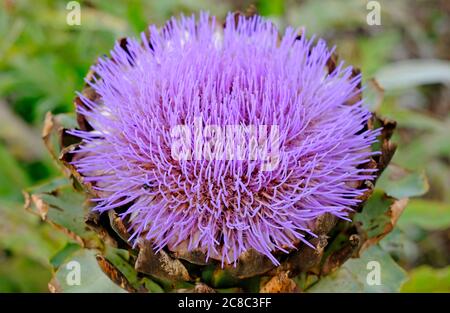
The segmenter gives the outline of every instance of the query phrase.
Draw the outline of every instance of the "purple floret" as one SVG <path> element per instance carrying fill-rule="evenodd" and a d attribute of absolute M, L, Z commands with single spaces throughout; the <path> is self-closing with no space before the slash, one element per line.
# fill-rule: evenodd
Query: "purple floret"
<path fill-rule="evenodd" d="M 243 252 L 253 249 L 271 259 L 274 264 L 279 264 L 274 252 L 289 252 L 301 242 L 308 244 L 307 235 L 315 236 L 311 228 L 315 219 L 327 212 L 341 218 L 348 218 L 348 214 L 358 203 L 365 189 L 355 188 L 357 182 L 373 179 L 374 171 L 362 167 L 375 153 L 370 149 L 380 131 L 367 129 L 366 124 L 371 115 L 361 101 L 352 105 L 346 104 L 355 94 L 362 77 L 352 75 L 352 68 L 340 64 L 329 74 L 325 66 L 332 53 L 323 40 L 314 41 L 288 27 L 280 40 L 277 27 L 258 16 L 235 22 L 233 14 L 229 14 L 224 28 L 206 13 L 197 18 L 172 19 L 161 31 L 152 25 L 147 34 L 141 34 L 141 41 L 128 38 L 126 50 L 118 42 L 111 53 L 111 58 L 102 58 L 92 69 L 99 75 L 90 84 L 102 100 L 94 102 L 80 95 L 84 105 L 77 108 L 95 130 L 90 131 L 76 130 L 71 132 L 84 139 L 74 164 L 86 181 L 93 183 L 98 192 L 95 209 L 102 212 L 121 207 L 126 209 L 120 216 L 129 222 L 131 235 L 130 242 L 143 237 L 153 244 L 155 250 L 166 248 L 172 251 L 202 250 L 207 256 L 229 264 L 234 263 Z M 263 171 L 261 160 L 250 159 L 247 151 L 244 159 L 176 159 L 170 154 L 174 139 L 170 130 L 179 125 L 186 125 L 193 130 L 196 118 L 201 118 L 204 125 L 276 125 L 279 130 L 279 162 L 273 170 Z"/>

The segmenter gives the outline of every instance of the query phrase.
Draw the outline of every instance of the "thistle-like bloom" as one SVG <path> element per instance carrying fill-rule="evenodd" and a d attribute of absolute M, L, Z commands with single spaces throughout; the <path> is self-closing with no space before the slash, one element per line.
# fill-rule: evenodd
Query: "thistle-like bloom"
<path fill-rule="evenodd" d="M 83 140 L 73 163 L 86 182 L 92 183 L 97 191 L 95 210 L 102 212 L 121 207 L 120 215 L 130 227 L 131 242 L 145 237 L 155 250 L 166 248 L 174 252 L 200 250 L 208 257 L 228 264 L 234 263 L 243 252 L 254 249 L 279 265 L 276 255 L 279 251 L 289 252 L 314 235 L 313 221 L 326 212 L 341 218 L 348 218 L 348 213 L 357 205 L 364 190 L 356 187 L 359 182 L 372 179 L 374 172 L 363 167 L 374 153 L 371 148 L 379 131 L 366 129 L 367 122 L 371 115 L 363 106 L 363 102 L 347 103 L 357 94 L 361 78 L 341 63 L 331 70 L 325 66 L 333 53 L 323 40 L 308 39 L 289 27 L 280 39 L 277 27 L 258 16 L 250 18 L 228 16 L 224 28 L 206 14 L 201 14 L 198 20 L 191 18 L 172 19 L 160 30 L 153 26 L 138 40 L 128 38 L 126 48 L 118 43 L 111 53 L 111 58 L 101 58 L 93 68 L 96 74 L 89 83 L 99 96 L 98 102 L 79 95 L 84 105 L 78 107 L 93 129 L 71 131 Z M 192 132 L 188 142 L 193 151 L 196 144 L 194 125 L 197 118 L 205 125 L 217 125 L 225 129 L 229 125 L 276 126 L 278 130 L 277 145 L 278 157 L 276 167 L 262 171 L 263 161 L 249 157 L 252 151 L 243 151 L 243 158 L 209 158 L 204 155 L 182 159 L 174 158 L 172 148 L 176 139 L 171 132 L 177 125 L 186 125 Z M 240 137 L 232 137 L 232 142 L 238 144 Z"/>

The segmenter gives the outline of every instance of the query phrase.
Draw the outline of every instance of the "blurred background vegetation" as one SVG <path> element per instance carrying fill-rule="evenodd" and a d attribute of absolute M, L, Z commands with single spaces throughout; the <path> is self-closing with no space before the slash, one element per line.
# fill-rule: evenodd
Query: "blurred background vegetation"
<path fill-rule="evenodd" d="M 23 209 L 22 189 L 59 175 L 43 146 L 40 135 L 45 113 L 73 111 L 74 92 L 81 89 L 84 77 L 89 67 L 97 58 L 111 49 L 116 39 L 126 36 L 135 36 L 152 23 L 160 25 L 170 16 L 206 10 L 223 19 L 227 11 L 244 10 L 251 4 L 255 5 L 259 13 L 269 17 L 280 26 L 305 26 L 309 34 L 315 33 L 327 39 L 331 45 L 337 45 L 337 51 L 342 59 L 361 68 L 367 86 L 368 104 L 381 113 L 398 121 L 399 127 L 395 140 L 400 144 L 393 162 L 408 169 L 422 171 L 428 176 L 430 191 L 420 198 L 412 199 L 400 220 L 397 229 L 381 242 L 408 273 L 409 279 L 404 285 L 402 291 L 439 291 L 450 292 L 450 29 L 450 2 L 446 0 L 419 1 L 397 0 L 381 0 L 381 26 L 369 26 L 366 21 L 366 0 L 347 0 L 297 1 L 289 0 L 219 1 L 191 0 L 143 1 L 139 0 L 119 1 L 81 1 L 81 26 L 70 26 L 66 24 L 67 1 L 0 0 L 0 292 L 48 292 L 47 283 L 51 277 L 50 258 L 68 242 L 66 238 Z M 384 90 L 384 99 L 381 104 L 369 81 L 375 76 Z"/>

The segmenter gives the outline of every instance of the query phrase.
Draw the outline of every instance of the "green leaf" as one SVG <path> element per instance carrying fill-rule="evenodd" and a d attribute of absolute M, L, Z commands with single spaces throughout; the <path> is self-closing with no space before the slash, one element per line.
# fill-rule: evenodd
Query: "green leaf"
<path fill-rule="evenodd" d="M 84 213 L 83 204 L 85 197 L 79 193 L 73 192 L 71 186 L 69 186 L 58 189 L 58 194 L 57 196 L 50 194 L 43 193 L 39 195 L 40 200 L 42 200 L 46 210 L 47 208 L 46 219 L 47 219 L 69 230 L 82 237 L 86 236 L 87 230 L 84 221 Z"/>
<path fill-rule="evenodd" d="M 388 196 L 381 190 L 375 189 L 372 195 L 367 202 L 361 212 L 356 214 L 354 218 L 354 223 L 360 223 L 362 232 L 363 230 L 366 234 L 366 240 L 363 245 L 363 249 L 378 242 L 389 233 L 390 233 L 396 224 L 399 217 L 402 213 L 407 203 L 407 199 L 397 200 Z"/>
<path fill-rule="evenodd" d="M 74 253 L 81 248 L 78 244 L 72 243 L 70 242 L 66 244 L 64 248 L 59 251 L 50 259 L 50 263 L 54 268 L 58 268 L 59 267 Z"/>
<path fill-rule="evenodd" d="M 385 225 L 389 224 L 391 219 L 387 213 L 389 209 L 395 200 L 392 198 L 385 196 L 384 192 L 380 190 L 375 190 L 373 194 L 369 199 L 363 209 L 361 213 L 356 214 L 354 221 L 362 223 L 362 227 L 366 230 L 369 238 L 375 237 L 384 233 Z"/>
<path fill-rule="evenodd" d="M 450 204 L 441 202 L 422 199 L 414 199 L 409 202 L 405 211 L 399 220 L 399 226 L 404 227 L 411 225 L 419 226 L 427 230 L 444 230 L 450 228 Z"/>
<path fill-rule="evenodd" d="M 24 191 L 31 195 L 34 194 L 47 193 L 51 193 L 58 189 L 58 188 L 63 187 L 69 184 L 70 182 L 69 180 L 63 177 L 58 177 L 60 178 L 53 179 L 27 189 Z"/>
<path fill-rule="evenodd" d="M 86 226 L 85 221 L 85 216 L 88 209 L 85 204 L 85 196 L 73 190 L 72 186 L 64 184 L 69 180 L 59 178 L 48 183 L 28 190 L 26 194 L 26 207 L 33 212 L 37 213 L 41 218 L 65 232 L 68 236 L 83 245 L 89 243 L 88 246 L 95 246 L 99 240 L 95 233 Z"/>
<path fill-rule="evenodd" d="M 385 170 L 377 182 L 377 187 L 383 189 L 387 194 L 391 196 L 399 199 L 411 197 L 424 195 L 429 189 L 429 185 L 424 171 L 418 172 L 410 172 L 395 165 L 391 164 Z"/>
<path fill-rule="evenodd" d="M 79 250 L 70 257 L 57 269 L 53 279 L 49 285 L 52 292 L 62 292 L 71 293 L 75 292 L 88 293 L 121 293 L 126 291 L 113 283 L 101 269 L 98 264 L 96 257 L 97 251 L 84 249 L 83 250 Z"/>
<path fill-rule="evenodd" d="M 315 284 L 306 291 L 308 292 L 394 292 L 398 292 L 402 284 L 406 278 L 406 274 L 403 270 L 391 257 L 388 253 L 381 249 L 378 245 L 375 245 L 364 251 L 360 258 L 347 260 L 341 268 L 327 276 L 323 277 Z M 374 269 L 370 266 L 372 261 L 378 262 L 380 271 L 380 285 L 372 285 L 368 284 L 368 276 Z"/>
<path fill-rule="evenodd" d="M 108 247 L 107 248 L 105 257 L 126 279 L 131 286 L 137 290 L 135 291 L 141 291 L 142 287 L 146 288 L 149 292 L 163 292 L 163 289 L 155 282 L 148 278 L 140 279 L 137 272 L 133 266 L 129 264 L 130 255 L 128 251 L 126 250 Z"/>
<path fill-rule="evenodd" d="M 61 132 L 63 128 L 70 129 L 77 127 L 77 123 L 74 114 L 64 114 L 52 115 L 51 113 L 47 113 L 44 125 L 43 134 L 43 139 L 47 148 L 54 159 L 58 159 L 63 148 L 62 143 L 62 136 Z"/>
<path fill-rule="evenodd" d="M 143 285 L 149 292 L 154 293 L 163 293 L 164 291 L 161 286 L 160 287 L 157 283 L 152 280 L 148 278 L 144 277 L 141 281 L 143 284 Z"/>
<path fill-rule="evenodd" d="M 412 270 L 409 274 L 409 278 L 407 282 L 401 287 L 401 292 L 437 292 L 450 293 L 450 266 L 441 269 L 437 269 L 426 266 L 422 266 Z"/>

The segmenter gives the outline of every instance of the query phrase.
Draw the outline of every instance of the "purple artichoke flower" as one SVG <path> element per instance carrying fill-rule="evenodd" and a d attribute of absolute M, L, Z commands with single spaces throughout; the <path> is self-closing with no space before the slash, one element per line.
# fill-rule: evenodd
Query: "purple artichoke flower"
<path fill-rule="evenodd" d="M 370 149 L 380 130 L 367 130 L 366 125 L 371 113 L 363 107 L 363 101 L 348 103 L 357 93 L 361 78 L 341 63 L 329 72 L 326 65 L 333 52 L 323 40 L 308 39 L 292 28 L 287 28 L 280 40 L 276 26 L 260 17 L 240 18 L 236 23 L 234 14 L 229 14 L 224 28 L 207 14 L 201 14 L 197 21 L 194 17 L 173 19 L 161 30 L 151 25 L 148 34 L 141 34 L 141 41 L 128 38 L 125 49 L 119 42 L 111 52 L 111 58 L 101 58 L 93 68 L 97 76 L 88 82 L 102 100 L 94 102 L 80 95 L 83 105 L 77 108 L 93 129 L 70 132 L 83 140 L 73 164 L 86 182 L 92 183 L 97 191 L 94 210 L 102 212 L 118 208 L 125 208 L 120 215 L 130 227 L 131 241 L 136 243 L 138 238 L 146 238 L 156 251 L 166 248 L 173 252 L 198 250 L 225 264 L 234 264 L 241 254 L 252 249 L 270 258 L 275 265 L 280 263 L 274 255 L 280 251 L 287 253 L 314 236 L 313 222 L 327 212 L 345 220 L 365 190 L 356 187 L 361 181 L 373 179 L 374 171 L 363 167 L 375 153 Z M 244 131 L 244 135 L 224 131 L 228 140 L 216 140 L 212 150 L 204 145 L 218 131 L 205 131 L 208 124 L 224 130 L 233 125 Z M 182 136 L 188 149 L 183 158 L 177 158 L 172 149 Z M 259 149 L 261 136 L 270 138 L 269 149 Z M 268 155 L 277 160 L 270 169 L 265 168 Z M 248 139 L 250 129 L 257 130 L 260 136 Z M 185 132 L 174 136 L 173 130 L 181 125 Z M 237 146 L 244 148 L 236 158 Z M 253 154 L 255 146 L 261 154 Z M 198 130 L 199 121 L 203 128 Z"/>

